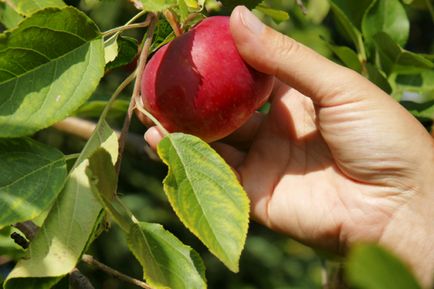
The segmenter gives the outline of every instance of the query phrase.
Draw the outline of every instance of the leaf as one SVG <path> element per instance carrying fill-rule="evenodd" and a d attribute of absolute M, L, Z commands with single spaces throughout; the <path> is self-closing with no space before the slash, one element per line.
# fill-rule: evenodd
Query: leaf
<path fill-rule="evenodd" d="M 361 33 L 353 23 L 351 22 L 349 17 L 341 10 L 339 6 L 337 6 L 332 0 L 331 5 L 331 10 L 333 13 L 338 26 L 342 32 L 344 36 L 345 36 L 354 43 L 355 46 L 358 52 L 364 53 L 364 46 Z"/>
<path fill-rule="evenodd" d="M 382 248 L 375 245 L 359 245 L 351 250 L 346 267 L 347 271 L 346 272 L 351 285 L 353 285 L 361 289 L 383 289 L 387 288 L 400 289 L 421 289 L 414 277 L 398 258 L 397 258 Z"/>
<path fill-rule="evenodd" d="M 16 10 L 16 12 L 24 16 L 29 16 L 39 10 L 40 10 L 51 7 L 58 8 L 62 8 L 66 7 L 66 4 L 61 0 L 9 0 L 8 2 L 11 7 Z"/>
<path fill-rule="evenodd" d="M 0 3 L 0 22 L 8 29 L 10 29 L 15 27 L 25 18 L 20 15 L 10 6 L 5 3 Z"/>
<path fill-rule="evenodd" d="M 39 143 L 29 138 L 23 139 L 0 139 L 0 219 L 0 228 L 19 222 L 33 219 L 39 215 L 51 205 L 63 187 L 66 178 L 67 172 L 66 164 L 64 156 L 61 152 L 53 148 Z"/>
<path fill-rule="evenodd" d="M 21 22 L 17 29 L 0 35 L 0 89 L 2 93 L 0 97 L 0 137 L 17 137 L 31 134 L 41 129 L 49 126 L 66 117 L 84 103 L 96 88 L 104 72 L 104 64 L 103 43 L 97 27 L 85 14 L 72 7 L 62 9 L 50 8 L 36 13 Z"/>
<path fill-rule="evenodd" d="M 374 40 L 380 59 L 381 67 L 384 72 L 389 76 L 392 72 L 397 73 L 402 72 L 409 73 L 413 73 L 428 69 L 433 69 L 434 65 L 431 61 L 419 54 L 408 51 L 402 48 L 397 44 L 393 40 L 389 35 L 383 32 L 379 32 L 374 36 Z"/>
<path fill-rule="evenodd" d="M 372 45 L 372 38 L 379 32 L 386 32 L 394 41 L 400 45 L 405 45 L 409 36 L 410 24 L 404 8 L 399 0 L 376 0 L 374 5 L 369 8 L 363 19 L 362 26 L 362 31 L 367 43 Z"/>
<path fill-rule="evenodd" d="M 207 288 L 205 277 L 205 268 L 198 254 L 190 247 L 185 245 L 172 234 L 164 229 L 161 225 L 141 222 L 132 226 L 128 239 L 128 243 L 129 247 L 142 266 L 145 280 L 154 288 L 191 289 Z"/>
<path fill-rule="evenodd" d="M 105 63 L 107 64 L 110 62 L 114 61 L 118 55 L 118 42 L 117 42 L 119 34 L 116 34 L 112 36 L 104 42 L 104 49 Z"/>
<path fill-rule="evenodd" d="M 70 174 L 63 191 L 53 206 L 44 223 L 29 248 L 29 258 L 19 260 L 17 264 L 8 277 L 5 284 L 5 289 L 34 289 L 49 288 L 72 270 L 75 266 L 93 234 L 101 209 L 101 205 L 92 192 L 89 183 L 85 170 L 88 164 L 88 159 L 100 146 L 109 152 L 113 163 L 117 158 L 118 148 L 116 135 L 104 121 L 99 124 L 91 138 L 87 143 Z"/>
<path fill-rule="evenodd" d="M 139 261 L 143 268 L 144 277 L 153 288 L 192 289 L 206 288 L 206 284 L 204 271 L 205 269 L 199 255 L 191 248 L 185 245 L 169 232 L 165 230 L 161 225 L 146 223 L 137 223 L 136 219 L 115 195 L 117 184 L 116 172 L 112 161 L 109 154 L 104 149 L 98 149 L 89 160 L 89 165 L 86 171 L 93 191 L 96 195 L 106 210 L 110 213 L 113 218 L 127 234 L 128 242 L 130 249 Z"/>
<path fill-rule="evenodd" d="M 103 110 L 108 103 L 108 101 L 98 100 L 90 101 L 86 103 L 77 110 L 74 115 L 84 118 L 98 118 L 101 114 Z M 124 117 L 129 105 L 129 101 L 122 99 L 116 99 L 113 103 L 110 109 L 110 114 L 106 117 L 109 119 L 113 119 L 117 118 Z"/>
<path fill-rule="evenodd" d="M 140 0 L 140 1 L 142 5 L 142 10 L 146 11 L 155 12 L 160 12 L 177 4 L 177 0 Z"/>
<path fill-rule="evenodd" d="M 331 0 L 334 6 L 338 8 L 348 19 L 356 29 L 361 30 L 362 20 L 364 15 L 372 3 L 377 0 L 361 0 L 357 1 L 339 0 Z"/>
<path fill-rule="evenodd" d="M 425 102 L 419 103 L 411 101 L 400 101 L 401 106 L 402 105 L 411 113 L 416 117 L 421 118 L 425 118 L 427 119 L 434 120 L 434 100 L 430 100 Z"/>
<path fill-rule="evenodd" d="M 216 152 L 207 144 L 195 136 L 179 133 L 169 135 L 162 140 L 158 146 L 158 154 L 169 167 L 169 172 L 164 181 L 164 189 L 173 208 L 180 219 L 188 229 L 192 231 L 209 249 L 216 256 L 232 271 L 237 272 L 239 258 L 245 242 L 248 228 L 249 212 L 249 201 L 244 191 L 232 170 Z"/>
<path fill-rule="evenodd" d="M 369 80 L 370 80 L 384 91 L 389 94 L 392 92 L 392 88 L 387 78 L 384 74 L 384 72 L 380 71 L 377 67 L 369 63 L 366 63 L 366 67 L 368 72 L 368 76 Z"/>
<path fill-rule="evenodd" d="M 285 21 L 289 19 L 289 14 L 285 11 L 280 10 L 271 8 L 264 5 L 260 4 L 255 9 L 261 12 L 266 15 L 271 17 L 272 19 L 278 23 Z"/>
<path fill-rule="evenodd" d="M 117 50 L 115 59 L 114 59 L 106 65 L 106 70 L 111 70 L 120 67 L 124 66 L 133 62 L 136 57 L 138 53 L 138 44 L 136 39 L 128 37 L 121 36 L 117 38 L 117 43 L 116 48 Z"/>
<path fill-rule="evenodd" d="M 341 60 L 344 65 L 360 73 L 362 71 L 362 67 L 359 59 L 357 55 L 351 48 L 344 46 L 338 46 L 330 44 L 329 43 L 329 47 L 337 57 Z"/>

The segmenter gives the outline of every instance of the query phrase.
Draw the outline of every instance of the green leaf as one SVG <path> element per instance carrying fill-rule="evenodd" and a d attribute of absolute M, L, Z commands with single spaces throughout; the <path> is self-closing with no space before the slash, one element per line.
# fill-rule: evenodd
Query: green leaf
<path fill-rule="evenodd" d="M 24 139 L 0 139 L 0 219 L 0 228 L 15 223 L 33 219 L 39 215 L 51 205 L 63 187 L 67 173 L 66 163 L 63 154 L 59 151 L 53 148 L 39 143 L 31 139 L 26 138 Z"/>
<path fill-rule="evenodd" d="M 409 34 L 410 24 L 404 8 L 399 0 L 376 0 L 374 5 L 369 8 L 363 19 L 362 26 L 362 31 L 366 41 L 368 44 L 372 44 L 372 38 L 379 32 L 385 32 L 397 43 L 402 46 L 406 44 Z"/>
<path fill-rule="evenodd" d="M 25 18 L 20 15 L 10 6 L 5 3 L 0 3 L 0 22 L 8 29 L 10 29 L 15 27 Z"/>
<path fill-rule="evenodd" d="M 380 59 L 381 67 L 384 72 L 389 76 L 392 72 L 397 73 L 402 72 L 409 73 L 413 73 L 428 69 L 434 69 L 434 64 L 423 56 L 419 54 L 408 51 L 402 48 L 397 44 L 393 40 L 389 35 L 383 32 L 379 32 L 374 36 L 374 40 Z"/>
<path fill-rule="evenodd" d="M 21 22 L 17 29 L 0 35 L 0 89 L 2 93 L 0 97 L 0 137 L 17 137 L 31 134 L 41 129 L 49 126 L 66 117 L 84 103 L 96 88 L 104 72 L 104 64 L 103 43 L 96 25 L 83 13 L 72 7 L 62 9 L 50 8 L 36 13 Z"/>
<path fill-rule="evenodd" d="M 340 11 L 345 15 L 355 28 L 359 30 L 361 29 L 362 19 L 367 10 L 375 0 L 361 0 L 357 1 L 339 0 L 329 0 L 333 3 L 332 5 L 339 8 Z"/>
<path fill-rule="evenodd" d="M 114 61 L 118 55 L 118 38 L 119 34 L 116 33 L 104 42 L 104 49 L 105 63 L 107 64 L 110 62 Z"/>
<path fill-rule="evenodd" d="M 330 44 L 329 43 L 329 47 L 337 57 L 341 60 L 344 65 L 360 73 L 362 71 L 362 67 L 359 59 L 357 54 L 350 48 L 345 46 L 338 46 Z"/>
<path fill-rule="evenodd" d="M 271 17 L 272 19 L 278 23 L 285 21 L 289 19 L 289 14 L 285 11 L 280 10 L 271 8 L 264 5 L 260 4 L 255 9 L 261 12 L 266 15 Z"/>
<path fill-rule="evenodd" d="M 140 0 L 141 3 L 143 8 L 142 9 L 146 11 L 155 12 L 160 12 L 177 4 L 177 0 Z"/>
<path fill-rule="evenodd" d="M 8 2 L 11 7 L 16 10 L 16 12 L 24 16 L 29 16 L 39 10 L 40 10 L 51 7 L 58 8 L 62 8 L 66 7 L 66 4 L 61 0 L 9 0 Z"/>
<path fill-rule="evenodd" d="M 416 117 L 420 118 L 431 119 L 429 120 L 434 120 L 434 100 L 430 100 L 425 102 L 419 103 L 411 101 L 401 101 L 400 103 L 411 113 Z M 434 90 L 433 93 L 434 95 Z"/>
<path fill-rule="evenodd" d="M 5 289 L 34 289 L 49 288 L 75 267 L 81 255 L 85 249 L 96 228 L 96 223 L 99 219 L 101 205 L 91 190 L 85 170 L 88 165 L 88 159 L 98 148 L 102 147 L 109 152 L 113 162 L 117 160 L 118 148 L 117 136 L 106 123 L 102 121 L 86 145 L 71 171 L 65 186 L 59 197 L 54 204 L 43 225 L 30 245 L 28 258 L 20 260 L 8 277 L 5 284 Z"/>
<path fill-rule="evenodd" d="M 106 66 L 106 70 L 111 70 L 120 67 L 124 66 L 133 62 L 138 53 L 138 44 L 136 39 L 129 37 L 121 36 L 117 38 L 116 45 L 116 49 L 117 49 L 115 58 L 109 62 Z"/>
<path fill-rule="evenodd" d="M 94 101 L 90 101 L 86 103 L 77 110 L 74 115 L 84 118 L 98 118 L 101 114 L 103 110 L 108 103 L 108 101 L 96 100 Z M 110 112 L 107 118 L 112 119 L 117 118 L 124 117 L 129 105 L 129 101 L 122 99 L 118 99 L 113 102 L 111 107 Z"/>
<path fill-rule="evenodd" d="M 169 135 L 162 140 L 158 146 L 158 154 L 169 167 L 169 172 L 164 181 L 164 189 L 173 208 L 180 219 L 209 249 L 216 256 L 232 271 L 237 272 L 239 259 L 245 243 L 248 228 L 249 214 L 249 201 L 245 192 L 231 169 L 217 153 L 207 144 L 195 136 L 179 133 Z"/>
<path fill-rule="evenodd" d="M 331 10 L 333 13 L 338 26 L 342 32 L 344 36 L 353 42 L 358 52 L 364 54 L 365 52 L 364 46 L 361 33 L 357 27 L 352 23 L 349 17 L 345 14 L 343 10 L 332 1 L 331 6 Z"/>
<path fill-rule="evenodd" d="M 115 194 L 117 185 L 116 172 L 112 161 L 109 154 L 104 149 L 99 149 L 89 160 L 89 165 L 86 171 L 93 191 L 96 195 L 106 210 L 110 213 L 113 218 L 127 234 L 128 238 L 128 244 L 131 250 L 142 265 L 144 277 L 153 288 L 192 289 L 206 288 L 205 276 L 204 271 L 205 269 L 199 256 L 193 249 L 185 245 L 169 232 L 165 230 L 161 225 L 146 223 L 137 223 L 136 219 L 120 201 Z"/>
<path fill-rule="evenodd" d="M 421 288 L 414 277 L 400 260 L 382 248 L 375 245 L 359 245 L 351 250 L 346 267 L 347 271 L 346 272 L 351 285 L 353 285 L 361 289 L 383 289 L 387 288 L 400 289 L 419 289 Z"/>
<path fill-rule="evenodd" d="M 153 288 L 194 289 L 207 288 L 205 276 L 205 268 L 198 253 L 190 247 L 185 245 L 171 233 L 158 224 L 140 222 L 131 227 L 131 230 L 128 235 L 128 243 L 129 247 L 142 266 L 144 278 Z"/>
<path fill-rule="evenodd" d="M 366 67 L 368 72 L 368 76 L 369 80 L 370 80 L 384 91 L 389 94 L 392 92 L 392 88 L 386 76 L 386 75 L 375 66 L 369 63 L 366 63 Z"/>

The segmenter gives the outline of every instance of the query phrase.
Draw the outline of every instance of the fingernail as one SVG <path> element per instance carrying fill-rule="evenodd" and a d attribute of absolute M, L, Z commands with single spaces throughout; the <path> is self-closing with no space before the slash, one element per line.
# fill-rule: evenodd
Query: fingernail
<path fill-rule="evenodd" d="M 265 25 L 251 12 L 247 8 L 243 6 L 240 10 L 241 10 L 240 13 L 241 19 L 244 25 L 253 33 L 258 35 L 261 34 L 264 29 Z"/>

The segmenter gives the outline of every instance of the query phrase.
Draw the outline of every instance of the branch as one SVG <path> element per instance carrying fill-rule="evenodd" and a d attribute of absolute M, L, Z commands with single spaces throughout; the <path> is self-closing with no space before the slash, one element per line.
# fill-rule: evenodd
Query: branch
<path fill-rule="evenodd" d="M 89 139 L 94 131 L 96 127 L 96 123 L 78 118 L 74 117 L 70 117 L 53 125 L 54 128 L 60 131 L 79 137 L 83 139 Z M 159 160 L 158 156 L 147 146 L 143 138 L 137 134 L 131 134 L 131 133 L 126 136 L 125 141 L 125 147 L 127 151 L 133 154 L 138 155 L 145 153 L 153 160 Z M 118 137 L 121 137 L 121 132 L 114 130 Z"/>
<path fill-rule="evenodd" d="M 163 11 L 163 14 L 174 32 L 177 37 L 183 34 L 183 30 L 180 26 L 174 14 L 168 9 L 167 9 Z"/>
<path fill-rule="evenodd" d="M 119 156 L 118 160 L 116 164 L 116 170 L 119 175 L 120 166 L 121 166 L 123 152 L 125 147 L 126 142 L 128 142 L 128 132 L 137 97 L 139 99 L 140 92 L 142 73 L 146 64 L 152 42 L 154 31 L 158 18 L 156 14 L 149 13 L 147 17 L 146 21 L 150 21 L 149 27 L 147 31 L 146 36 L 140 55 L 137 67 L 135 73 L 136 78 L 133 91 L 129 105 L 126 117 L 125 117 L 123 126 L 119 136 Z M 158 158 L 153 152 L 153 155 L 157 160 Z"/>
<path fill-rule="evenodd" d="M 29 247 L 30 241 L 32 241 L 38 232 L 39 228 L 36 224 L 31 221 L 26 221 L 21 223 L 17 223 L 12 226 L 16 227 L 19 230 L 24 234 L 26 238 L 17 233 L 12 233 L 11 238 L 13 238 L 16 243 L 25 249 Z M 96 289 L 91 283 L 89 279 L 84 275 L 75 267 L 69 274 L 69 281 L 71 289 Z"/>
<path fill-rule="evenodd" d="M 81 259 L 82 261 L 83 262 L 89 265 L 93 266 L 106 273 L 113 276 L 114 277 L 125 282 L 135 285 L 141 288 L 149 289 L 153 289 L 151 286 L 144 282 L 137 279 L 133 278 L 118 271 L 100 262 L 90 255 L 84 254 Z"/>
<path fill-rule="evenodd" d="M 75 268 L 70 272 L 69 277 L 69 281 L 70 289 L 95 289 L 95 288 L 91 283 L 88 278 L 84 275 L 76 268 Z"/>
<path fill-rule="evenodd" d="M 304 14 L 306 15 L 308 11 L 307 10 L 307 9 L 302 0 L 296 0 L 297 5 L 300 7 L 303 13 Z"/>

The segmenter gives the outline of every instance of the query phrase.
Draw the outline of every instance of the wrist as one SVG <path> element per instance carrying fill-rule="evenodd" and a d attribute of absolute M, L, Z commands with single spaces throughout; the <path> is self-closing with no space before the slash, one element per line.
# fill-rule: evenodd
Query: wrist
<path fill-rule="evenodd" d="M 424 288 L 429 288 L 433 285 L 434 277 L 434 210 L 431 208 L 434 203 L 434 165 L 431 165 L 429 169 L 424 173 L 427 173 L 427 177 L 424 181 L 418 192 L 410 202 L 398 210 L 391 221 L 385 229 L 380 239 L 379 243 L 385 246 L 391 250 L 406 263 Z"/>

